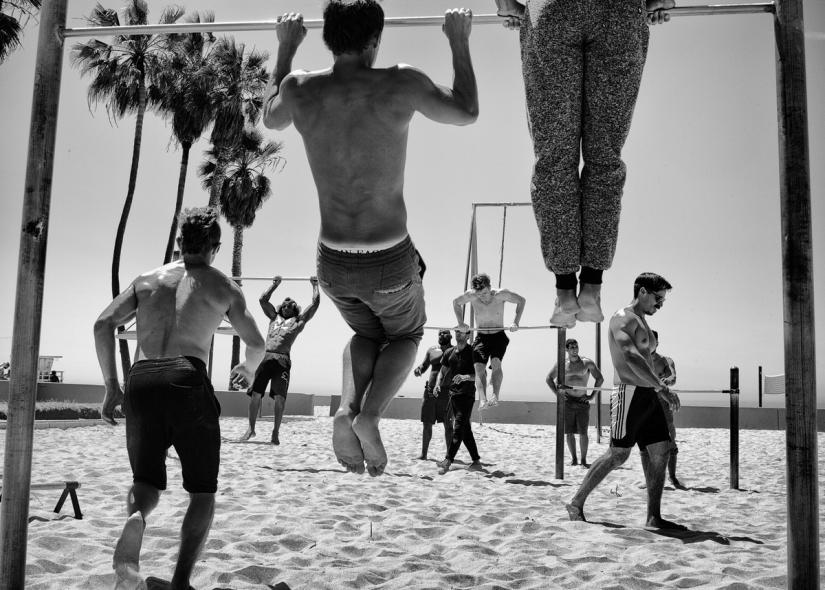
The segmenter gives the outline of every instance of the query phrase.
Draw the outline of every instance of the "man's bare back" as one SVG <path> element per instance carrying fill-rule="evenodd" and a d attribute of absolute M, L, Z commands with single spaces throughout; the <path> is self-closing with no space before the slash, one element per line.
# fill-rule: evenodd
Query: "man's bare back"
<path fill-rule="evenodd" d="M 377 47 L 361 55 L 335 55 L 335 65 L 326 70 L 310 72 L 279 67 L 273 74 L 265 102 L 264 125 L 281 131 L 293 123 L 302 136 L 318 193 L 321 217 L 320 239 L 327 246 L 338 249 L 385 249 L 402 241 L 407 235 L 403 187 L 409 124 L 416 111 L 440 123 L 464 125 L 474 122 L 478 114 L 478 104 L 468 45 L 471 20 L 463 13 L 447 17 L 445 32 L 450 39 L 456 59 L 456 82 L 454 90 L 436 85 L 421 71 L 404 64 L 385 69 L 372 68 Z M 289 65 L 304 36 L 301 15 L 284 16 L 278 27 L 279 55 L 284 54 Z"/>

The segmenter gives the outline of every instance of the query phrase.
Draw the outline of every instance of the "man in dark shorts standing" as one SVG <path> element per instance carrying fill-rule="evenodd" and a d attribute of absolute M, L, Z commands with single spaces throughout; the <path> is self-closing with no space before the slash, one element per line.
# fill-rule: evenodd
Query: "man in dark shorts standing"
<path fill-rule="evenodd" d="M 611 445 L 606 453 L 595 461 L 585 476 L 577 493 L 566 506 L 570 520 L 585 521 L 583 507 L 588 496 L 607 475 L 626 461 L 634 444 L 647 450 L 650 460 L 642 463 L 647 484 L 648 504 L 645 527 L 686 531 L 684 526 L 663 519 L 661 515 L 661 500 L 669 451 L 670 437 L 666 420 L 659 398 L 664 399 L 675 412 L 680 408 L 679 399 L 655 373 L 651 356 L 654 337 L 644 317 L 654 314 L 663 306 L 667 292 L 672 288 L 669 282 L 655 273 L 642 273 L 634 282 L 634 298 L 630 305 L 617 311 L 609 322 L 609 345 L 614 368 L 614 390 L 612 398 Z"/>
<path fill-rule="evenodd" d="M 276 307 L 269 302 L 271 295 L 283 280 L 280 276 L 275 276 L 272 283 L 259 299 L 260 305 L 270 321 L 266 344 L 266 353 L 262 362 L 257 371 L 253 382 L 247 393 L 250 397 L 248 416 L 249 428 L 240 440 L 246 441 L 256 436 L 255 426 L 262 399 L 268 385 L 270 385 L 270 396 L 274 402 L 274 423 L 270 441 L 274 445 L 279 445 L 279 430 L 282 420 L 289 385 L 291 365 L 290 352 L 297 337 L 304 329 L 307 322 L 313 318 L 319 306 L 320 300 L 317 277 L 309 277 L 313 290 L 311 303 L 303 313 L 299 305 L 289 297 L 285 298 L 282 304 Z"/>
<path fill-rule="evenodd" d="M 321 222 L 317 260 L 319 284 L 355 333 L 344 350 L 342 397 L 333 425 L 333 448 L 339 462 L 349 472 L 364 473 L 376 476 L 383 474 L 388 459 L 378 427 L 381 416 L 411 371 L 426 319 L 422 281 L 423 264 L 407 231 L 407 216 L 403 190 L 409 123 L 417 112 L 438 123 L 468 125 L 478 118 L 478 96 L 469 47 L 473 13 L 462 8 L 447 11 L 443 28 L 451 49 L 454 72 L 453 88 L 440 87 L 421 71 L 403 64 L 384 69 L 374 68 L 384 24 L 384 11 L 376 0 L 327 0 L 324 5 L 324 42 L 333 53 L 334 65 L 322 71 L 291 70 L 293 57 L 306 34 L 302 15 L 293 13 L 279 17 L 276 29 L 279 42 L 277 62 L 264 98 L 263 121 L 268 128 L 282 130 L 293 124 L 302 136 L 318 194 Z"/>
<path fill-rule="evenodd" d="M 174 445 L 181 463 L 184 489 L 190 494 L 190 503 L 183 520 L 180 548 L 171 588 L 188 588 L 190 576 L 207 536 L 213 518 L 220 458 L 220 408 L 205 369 L 212 338 L 225 315 L 246 345 L 246 360 L 232 370 L 233 383 L 249 382 L 264 354 L 264 340 L 247 308 L 241 289 L 211 264 L 221 245 L 217 210 L 210 208 L 186 210 L 181 216 L 178 243 L 184 258 L 138 276 L 102 313 L 94 325 L 96 350 L 107 389 L 102 411 L 109 412 L 121 402 L 126 418 L 126 441 L 134 482 L 127 495 L 127 511 L 129 516 L 115 548 L 113 564 L 118 580 L 117 588 L 146 588 L 138 569 L 145 520 L 158 504 L 160 492 L 166 489 L 166 451 Z M 118 382 L 115 354 L 115 328 L 137 317 L 137 345 L 142 359 L 133 366 L 126 382 L 125 399 Z"/>
<path fill-rule="evenodd" d="M 590 402 L 596 395 L 597 391 L 588 392 L 581 390 L 565 389 L 565 430 L 567 445 L 572 457 L 571 467 L 579 464 L 576 451 L 575 434 L 579 435 L 581 450 L 581 465 L 585 468 L 591 467 L 587 462 L 587 456 L 589 441 L 587 430 L 589 425 L 590 415 Z M 594 387 L 598 388 L 602 386 L 604 379 L 599 369 L 591 359 L 579 355 L 579 349 L 578 342 L 574 339 L 568 339 L 565 344 L 567 355 L 565 366 L 565 385 L 570 386 L 586 387 L 590 376 L 594 376 L 595 382 Z M 559 393 L 557 385 L 555 381 L 558 375 L 558 367 L 556 363 L 546 378 L 546 382 L 557 398 Z"/>
<path fill-rule="evenodd" d="M 477 333 L 473 346 L 473 358 L 475 365 L 476 385 L 480 398 L 479 410 L 498 405 L 503 375 L 501 364 L 509 342 L 509 338 L 504 331 L 504 304 L 508 302 L 516 304 L 515 319 L 508 329 L 512 332 L 517 332 L 526 301 L 525 298 L 507 289 L 491 289 L 490 277 L 485 273 L 479 273 L 471 278 L 471 288 L 453 301 L 454 312 L 458 321 L 458 329 L 466 331 L 470 328 L 463 320 L 463 305 L 469 302 L 475 315 Z M 487 376 L 487 366 L 488 360 L 491 366 L 491 381 L 493 392 L 489 402 L 486 395 Z"/>
<path fill-rule="evenodd" d="M 470 454 L 472 462 L 469 468 L 474 469 L 481 468 L 480 458 L 471 426 L 472 411 L 475 400 L 475 383 L 473 355 L 471 347 L 466 344 L 470 333 L 456 330 L 456 346 L 444 352 L 444 358 L 434 389 L 435 395 L 442 395 L 442 383 L 449 373 L 449 392 L 450 408 L 455 422 L 452 440 L 448 447 L 445 459 L 438 463 L 438 472 L 441 476 L 449 470 L 462 443 Z"/>
<path fill-rule="evenodd" d="M 443 353 L 452 347 L 450 330 L 440 330 L 438 336 L 438 346 L 433 346 L 428 349 L 421 364 L 414 369 L 414 376 L 419 377 L 431 367 L 430 374 L 425 386 L 421 412 L 421 421 L 423 425 L 422 452 L 417 459 L 425 461 L 428 457 L 428 450 L 432 435 L 432 428 L 434 423 L 444 423 L 446 447 L 449 448 L 451 442 L 453 429 L 452 424 L 452 417 L 449 410 L 449 400 L 447 395 L 434 395 L 434 387 L 442 365 Z"/>

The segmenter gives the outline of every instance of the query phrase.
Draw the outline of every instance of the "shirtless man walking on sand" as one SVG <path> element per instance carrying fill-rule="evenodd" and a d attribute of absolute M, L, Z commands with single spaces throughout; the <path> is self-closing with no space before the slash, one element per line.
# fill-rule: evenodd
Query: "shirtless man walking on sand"
<path fill-rule="evenodd" d="M 312 301 L 302 314 L 300 305 L 287 296 L 281 305 L 273 306 L 269 300 L 282 281 L 282 276 L 275 276 L 271 284 L 259 299 L 259 303 L 270 321 L 266 343 L 266 354 L 256 373 L 252 384 L 247 393 L 250 398 L 248 414 L 249 428 L 240 440 L 246 441 L 256 436 L 255 427 L 257 417 L 267 385 L 270 385 L 270 396 L 274 402 L 273 429 L 270 442 L 274 445 L 279 445 L 279 430 L 282 420 L 289 386 L 291 365 L 290 353 L 297 336 L 304 330 L 306 323 L 314 317 L 320 302 L 317 277 L 309 277 L 313 288 Z"/>
<path fill-rule="evenodd" d="M 225 315 L 246 345 L 246 360 L 232 369 L 232 383 L 250 382 L 264 354 L 264 341 L 237 285 L 210 265 L 219 249 L 221 232 L 215 208 L 188 209 L 181 215 L 179 245 L 184 258 L 141 275 L 103 311 L 94 326 L 96 350 L 106 386 L 103 412 L 111 412 L 121 401 L 126 418 L 126 441 L 134 482 L 127 495 L 128 518 L 116 546 L 113 563 L 118 579 L 117 589 L 146 588 L 139 571 L 140 550 L 147 517 L 158 504 L 161 491 L 166 489 L 166 450 L 174 445 L 182 466 L 184 488 L 190 495 L 190 502 L 182 523 L 180 549 L 171 586 L 172 590 L 189 590 L 189 580 L 210 528 L 214 512 L 221 444 L 219 418 L 220 408 L 206 370 L 212 336 Z M 118 382 L 114 330 L 135 317 L 137 322 L 137 343 L 141 358 L 132 368 L 126 382 L 125 399 Z"/>
<path fill-rule="evenodd" d="M 477 333 L 473 346 L 473 360 L 475 364 L 475 380 L 480 399 L 479 410 L 498 405 L 503 375 L 501 363 L 509 343 L 509 339 L 503 329 L 503 319 L 504 304 L 508 302 L 516 304 L 515 318 L 509 329 L 512 333 L 518 330 L 526 299 L 519 295 L 506 289 L 492 290 L 489 276 L 483 272 L 472 277 L 470 289 L 453 301 L 453 307 L 458 323 L 458 329 L 465 332 L 470 329 L 463 319 L 463 305 L 470 303 L 475 316 Z M 486 369 L 488 360 L 491 366 L 491 381 L 493 392 L 489 402 L 486 395 L 487 375 Z"/>
<path fill-rule="evenodd" d="M 591 467 L 587 462 L 587 454 L 589 445 L 588 430 L 590 415 L 590 403 L 597 393 L 595 389 L 591 393 L 581 390 L 565 389 L 565 411 L 564 420 L 567 445 L 572 457 L 571 466 L 579 465 L 576 451 L 575 434 L 579 434 L 581 450 L 581 465 L 585 468 Z M 591 359 L 580 356 L 578 342 L 574 339 L 567 339 L 565 346 L 567 353 L 567 359 L 565 363 L 565 385 L 570 386 L 586 387 L 590 376 L 594 376 L 595 382 L 594 387 L 598 388 L 602 386 L 604 379 L 597 365 Z M 559 393 L 556 381 L 558 374 L 558 367 L 556 363 L 546 378 L 546 383 L 558 398 Z"/>
<path fill-rule="evenodd" d="M 676 530 L 687 530 L 684 526 L 663 519 L 661 515 L 661 500 L 669 451 L 670 437 L 660 398 L 666 401 L 675 412 L 680 408 L 679 399 L 655 373 L 651 353 L 655 339 L 644 316 L 655 314 L 663 306 L 667 292 L 672 288 L 669 282 L 655 273 L 644 273 L 637 277 L 634 286 L 634 298 L 628 306 L 617 311 L 609 321 L 609 346 L 614 369 L 614 390 L 611 403 L 612 408 L 611 445 L 606 453 L 592 464 L 576 494 L 566 506 L 570 520 L 585 521 L 583 507 L 588 496 L 610 472 L 623 464 L 627 459 L 633 446 L 637 444 L 648 451 L 649 461 L 642 463 L 647 485 L 648 501 L 646 527 Z"/>
<path fill-rule="evenodd" d="M 306 34 L 302 15 L 293 13 L 280 17 L 276 30 L 279 43 L 277 62 L 266 93 L 263 120 L 267 128 L 283 130 L 293 123 L 302 136 L 318 194 L 322 222 L 318 246 L 318 277 L 322 288 L 355 333 L 344 350 L 341 406 L 334 418 L 333 445 L 337 459 L 350 472 L 363 473 L 366 467 L 371 476 L 382 475 L 388 459 L 379 431 L 379 419 L 411 371 L 426 319 L 422 283 L 423 265 L 407 230 L 403 185 L 409 123 L 417 111 L 435 122 L 466 126 L 478 118 L 478 96 L 469 47 L 473 13 L 464 9 L 447 10 L 443 29 L 449 41 L 455 75 L 452 89 L 436 85 L 421 71 L 403 64 L 385 69 L 374 68 L 384 23 L 384 12 L 377 0 L 328 0 L 324 5 L 324 42 L 333 53 L 334 65 L 322 71 L 291 70 L 293 57 Z"/>
<path fill-rule="evenodd" d="M 448 396 L 438 396 L 434 394 L 434 387 L 441 369 L 444 353 L 452 348 L 452 337 L 449 330 L 441 330 L 438 334 L 438 345 L 430 347 L 427 351 L 421 364 L 414 368 L 414 376 L 419 377 L 431 368 L 429 377 L 425 383 L 425 388 L 422 402 L 421 419 L 423 426 L 422 451 L 417 460 L 427 460 L 429 446 L 432 436 L 432 427 L 437 422 L 444 424 L 444 428 L 446 447 L 450 446 L 453 432 L 452 417 L 449 407 L 449 401 Z"/>

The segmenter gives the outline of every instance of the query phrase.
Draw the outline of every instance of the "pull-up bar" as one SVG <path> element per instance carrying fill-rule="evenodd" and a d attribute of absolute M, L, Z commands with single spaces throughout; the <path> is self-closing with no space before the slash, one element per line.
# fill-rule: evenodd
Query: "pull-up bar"
<path fill-rule="evenodd" d="M 147 35 L 177 33 L 228 32 L 272 30 L 276 28 L 278 20 L 265 21 L 162 24 L 125 26 L 62 28 L 60 33 L 63 38 L 115 35 Z M 740 4 L 676 7 L 667 11 L 672 17 L 683 16 L 701 16 L 758 13 L 775 13 L 775 6 L 773 2 L 767 3 Z M 385 18 L 384 27 L 422 27 L 443 25 L 445 16 L 440 16 L 398 17 Z M 473 25 L 496 24 L 503 22 L 503 18 L 495 14 L 473 15 Z M 302 23 L 308 29 L 323 29 L 323 20 L 307 20 Z"/>
<path fill-rule="evenodd" d="M 498 331 L 509 331 L 509 326 L 504 327 L 500 326 L 486 326 L 481 328 L 475 327 L 470 327 L 468 331 L 473 331 L 478 332 L 495 330 Z M 515 331 L 528 330 L 555 329 L 559 329 L 559 327 L 551 325 L 545 326 L 521 326 Z M 445 330 L 450 331 L 454 331 L 458 329 L 457 326 L 446 327 L 428 326 L 424 326 L 423 329 L 428 330 L 437 330 L 441 331 Z"/>
<path fill-rule="evenodd" d="M 273 281 L 275 277 L 229 277 L 233 280 L 261 281 Z M 281 281 L 309 281 L 312 277 L 281 277 Z"/>

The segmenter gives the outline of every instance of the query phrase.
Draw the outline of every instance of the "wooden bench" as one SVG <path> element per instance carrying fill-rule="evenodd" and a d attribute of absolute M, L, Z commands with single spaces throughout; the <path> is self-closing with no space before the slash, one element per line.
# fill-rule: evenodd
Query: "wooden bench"
<path fill-rule="evenodd" d="M 72 481 L 36 484 L 31 484 L 31 490 L 42 490 L 63 489 L 62 493 L 55 507 L 53 512 L 59 514 L 67 497 L 70 496 L 74 512 L 74 517 L 79 520 L 82 519 L 82 515 L 79 504 L 76 492 L 81 486 L 80 482 Z M 2 501 L 2 488 L 0 488 L 0 501 Z"/>

